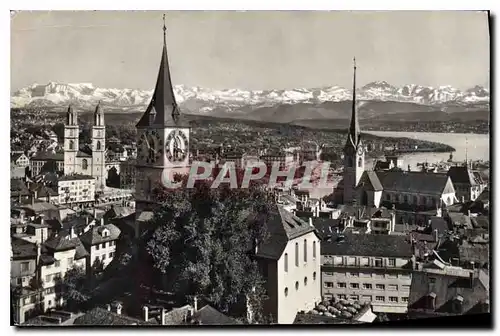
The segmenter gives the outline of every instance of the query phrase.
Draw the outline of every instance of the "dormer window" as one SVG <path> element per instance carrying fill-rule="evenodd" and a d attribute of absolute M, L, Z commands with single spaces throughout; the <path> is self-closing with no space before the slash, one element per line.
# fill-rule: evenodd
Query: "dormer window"
<path fill-rule="evenodd" d="M 460 295 L 456 295 L 453 299 L 452 305 L 453 313 L 461 314 L 462 312 L 463 297 Z"/>
<path fill-rule="evenodd" d="M 109 230 L 105 229 L 101 232 L 102 237 L 108 237 L 110 234 Z"/>

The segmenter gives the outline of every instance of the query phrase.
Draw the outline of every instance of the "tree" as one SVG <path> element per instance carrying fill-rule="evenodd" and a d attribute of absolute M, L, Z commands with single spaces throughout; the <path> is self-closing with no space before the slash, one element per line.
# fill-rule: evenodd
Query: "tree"
<path fill-rule="evenodd" d="M 75 266 L 66 272 L 65 277 L 56 280 L 56 293 L 64 299 L 68 310 L 73 311 L 79 311 L 85 308 L 91 298 L 86 275 L 83 269 Z"/>
<path fill-rule="evenodd" d="M 161 276 L 162 280 L 160 285 L 163 290 L 177 293 L 183 296 L 200 295 L 217 308 L 225 312 L 243 296 L 249 298 L 255 316 L 259 316 L 263 292 L 262 283 L 257 264 L 253 259 L 256 243 L 265 239 L 268 214 L 272 200 L 271 195 L 256 186 L 246 189 L 230 189 L 228 185 L 221 184 L 218 189 L 211 189 L 208 181 L 201 181 L 192 189 L 181 188 L 170 190 L 156 188 L 155 193 L 160 205 L 150 223 L 153 230 L 143 236 L 146 251 L 149 256 L 153 270 Z M 145 274 L 147 270 L 140 272 Z"/>

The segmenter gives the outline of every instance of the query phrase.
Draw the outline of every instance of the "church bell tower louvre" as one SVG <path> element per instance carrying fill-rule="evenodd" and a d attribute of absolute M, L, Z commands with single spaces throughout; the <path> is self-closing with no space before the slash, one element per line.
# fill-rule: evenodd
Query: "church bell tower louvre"
<path fill-rule="evenodd" d="M 356 97 L 356 71 L 357 69 L 355 57 L 353 60 L 353 87 L 352 110 L 350 126 L 349 127 L 346 142 L 343 150 L 344 156 L 344 174 L 343 172 L 344 185 L 343 196 L 344 204 L 352 204 L 356 197 L 356 190 L 365 168 L 365 150 L 361 138 L 358 116 L 358 109 Z"/>
<path fill-rule="evenodd" d="M 176 100 L 172 82 L 167 51 L 165 15 L 163 15 L 163 47 L 159 69 L 155 87 L 151 100 L 144 113 L 136 125 L 137 135 L 136 188 L 136 213 L 138 214 L 148 208 L 147 204 L 155 203 L 150 194 L 152 189 L 166 177 L 173 178 L 176 173 L 185 174 L 189 172 L 189 152 L 190 128 L 189 123 L 181 112 Z"/>

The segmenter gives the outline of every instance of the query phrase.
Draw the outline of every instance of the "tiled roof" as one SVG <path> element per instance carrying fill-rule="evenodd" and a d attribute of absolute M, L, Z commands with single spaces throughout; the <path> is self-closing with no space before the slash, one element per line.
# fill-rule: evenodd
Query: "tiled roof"
<path fill-rule="evenodd" d="M 95 226 L 91 229 L 80 236 L 81 241 L 87 246 L 95 245 L 98 244 L 109 241 L 116 240 L 119 238 L 121 232 L 119 228 L 112 224 L 107 224 L 105 225 Z M 109 230 L 109 236 L 103 236 L 102 233 L 105 229 Z"/>
<path fill-rule="evenodd" d="M 232 318 L 220 312 L 214 308 L 209 305 L 206 305 L 200 309 L 193 314 L 192 320 L 198 321 L 203 325 L 236 325 L 240 323 Z"/>
<path fill-rule="evenodd" d="M 384 191 L 406 192 L 441 195 L 447 186 L 448 176 L 443 174 L 418 172 L 398 171 L 380 171 L 376 173 L 380 181 Z"/>
<path fill-rule="evenodd" d="M 315 231 L 315 228 L 308 223 L 286 210 L 281 206 L 274 203 L 268 216 L 267 229 L 268 234 L 266 238 L 259 246 L 257 256 L 274 259 L 280 258 L 289 240 L 291 240 L 311 232 Z"/>
<path fill-rule="evenodd" d="M 405 236 L 369 234 L 362 234 L 347 233 L 339 235 L 334 235 L 331 239 L 321 241 L 321 255 L 331 255 L 362 256 L 385 257 L 395 257 L 408 258 L 412 256 L 412 250 L 411 245 Z"/>
<path fill-rule="evenodd" d="M 78 237 L 74 238 L 70 238 L 68 235 L 64 235 L 62 234 L 57 236 L 56 236 L 49 239 L 44 243 L 45 246 L 55 251 L 63 251 L 72 249 L 76 248 L 79 244 L 81 244 L 79 239 Z"/>
<path fill-rule="evenodd" d="M 59 161 L 64 161 L 64 153 L 62 152 L 55 152 L 57 153 L 46 151 L 42 151 L 44 152 L 38 152 L 29 160 L 36 161 L 46 161 L 50 160 Z"/>
<path fill-rule="evenodd" d="M 365 171 L 362 176 L 360 180 L 359 185 L 364 185 L 367 190 L 380 191 L 384 190 L 377 175 L 374 171 Z"/>
<path fill-rule="evenodd" d="M 85 180 L 94 179 L 94 177 L 87 175 L 75 174 L 73 175 L 65 175 L 60 177 L 59 180 L 59 181 L 63 181 L 80 180 Z"/>
<path fill-rule="evenodd" d="M 452 308 L 452 301 L 459 296 L 463 297 L 462 305 L 463 309 L 461 314 L 469 311 L 479 303 L 484 302 L 489 299 L 489 293 L 478 277 L 474 277 L 472 283 L 469 277 L 465 278 L 449 275 L 421 272 L 413 272 L 412 281 L 408 306 L 410 310 L 417 309 L 425 309 L 429 307 L 426 304 L 426 299 L 430 293 L 435 293 L 435 312 L 446 313 L 453 313 Z"/>
<path fill-rule="evenodd" d="M 102 308 L 94 308 L 83 315 L 75 319 L 73 325 L 97 325 L 101 326 L 112 325 L 148 325 L 149 323 L 139 319 L 134 318 L 124 315 L 115 313 Z"/>
<path fill-rule="evenodd" d="M 37 246 L 34 244 L 15 237 L 11 237 L 11 245 L 13 256 L 14 259 L 35 258 L 36 258 L 37 254 Z"/>
<path fill-rule="evenodd" d="M 477 185 L 479 181 L 477 179 L 469 169 L 465 166 L 454 166 L 450 167 L 447 174 L 451 179 L 453 183 L 457 183 L 464 184 L 471 186 L 473 186 Z"/>

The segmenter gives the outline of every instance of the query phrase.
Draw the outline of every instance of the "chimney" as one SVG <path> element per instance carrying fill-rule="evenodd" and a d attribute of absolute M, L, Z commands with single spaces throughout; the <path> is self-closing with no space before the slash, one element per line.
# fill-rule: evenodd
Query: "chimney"
<path fill-rule="evenodd" d="M 195 314 L 198 310 L 198 300 L 196 296 L 195 296 L 193 300 L 193 311 Z"/>
<path fill-rule="evenodd" d="M 87 215 L 85 218 L 86 226 L 89 224 L 89 218 Z"/>
<path fill-rule="evenodd" d="M 471 216 L 471 212 L 469 208 L 467 215 L 468 215 L 469 218 Z"/>
<path fill-rule="evenodd" d="M 93 209 L 93 217 L 96 218 L 97 212 L 95 206 Z"/>
<path fill-rule="evenodd" d="M 312 217 L 309 217 L 309 225 L 312 227 L 314 227 Z"/>
<path fill-rule="evenodd" d="M 471 271 L 469 275 L 470 284 L 470 288 L 473 288 L 474 284 L 474 271 Z"/>
<path fill-rule="evenodd" d="M 101 218 L 100 221 L 100 225 L 103 226 L 104 226 L 104 218 Z"/>
<path fill-rule="evenodd" d="M 70 230 L 70 238 L 76 238 L 76 235 L 75 230 L 73 225 Z"/>
<path fill-rule="evenodd" d="M 149 308 L 147 306 L 143 306 L 144 320 L 147 321 L 149 320 Z"/>
<path fill-rule="evenodd" d="M 111 311 L 111 307 L 110 304 L 108 304 L 106 305 L 107 311 Z"/>
<path fill-rule="evenodd" d="M 165 308 L 162 307 L 161 310 L 161 325 L 166 325 L 166 313 Z"/>
<path fill-rule="evenodd" d="M 438 242 L 439 238 L 439 233 L 437 229 L 435 229 L 434 232 L 434 238 L 435 242 Z"/>
<path fill-rule="evenodd" d="M 461 202 L 462 204 L 465 203 L 465 197 L 463 196 L 461 196 Z"/>

